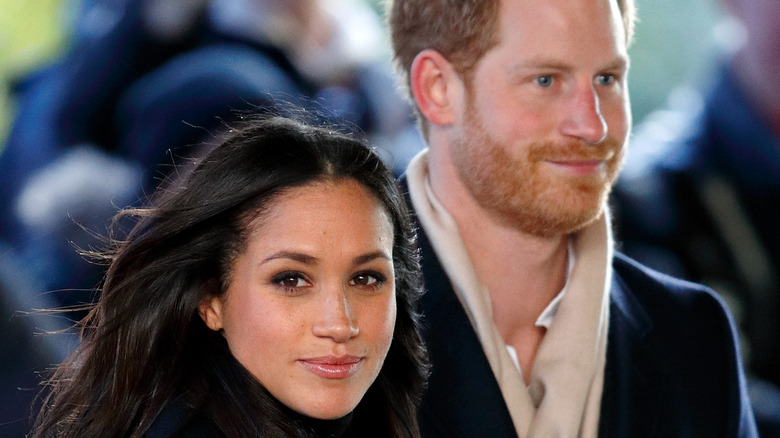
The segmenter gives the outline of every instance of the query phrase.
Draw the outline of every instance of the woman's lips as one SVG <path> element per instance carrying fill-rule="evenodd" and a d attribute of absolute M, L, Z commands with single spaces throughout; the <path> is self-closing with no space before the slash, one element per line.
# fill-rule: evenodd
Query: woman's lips
<path fill-rule="evenodd" d="M 363 358 L 355 356 L 345 355 L 347 356 L 327 356 L 303 359 L 298 360 L 305 369 L 314 374 L 322 378 L 329 379 L 344 379 L 353 376 L 358 370 L 363 362 Z"/>

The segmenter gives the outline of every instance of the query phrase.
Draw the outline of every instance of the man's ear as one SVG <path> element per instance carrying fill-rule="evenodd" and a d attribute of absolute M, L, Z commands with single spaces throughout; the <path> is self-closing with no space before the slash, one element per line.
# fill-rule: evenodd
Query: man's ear
<path fill-rule="evenodd" d="M 203 299 L 198 306 L 198 311 L 201 318 L 203 320 L 207 327 L 214 331 L 219 331 L 223 329 L 222 312 L 222 302 L 220 298 L 215 296 L 211 296 Z"/>
<path fill-rule="evenodd" d="M 410 83 L 413 96 L 421 112 L 432 124 L 445 125 L 455 122 L 457 103 L 462 94 L 462 82 L 452 65 L 438 52 L 430 49 L 420 52 L 415 58 L 410 69 Z"/>

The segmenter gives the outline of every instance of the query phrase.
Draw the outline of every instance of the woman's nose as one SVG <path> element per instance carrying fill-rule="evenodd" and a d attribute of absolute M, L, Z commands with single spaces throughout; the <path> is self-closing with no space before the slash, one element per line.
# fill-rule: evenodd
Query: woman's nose
<path fill-rule="evenodd" d="M 322 298 L 318 307 L 313 326 L 313 335 L 320 337 L 330 338 L 336 342 L 344 342 L 356 336 L 359 332 L 350 300 L 347 295 L 343 290 L 322 291 Z"/>

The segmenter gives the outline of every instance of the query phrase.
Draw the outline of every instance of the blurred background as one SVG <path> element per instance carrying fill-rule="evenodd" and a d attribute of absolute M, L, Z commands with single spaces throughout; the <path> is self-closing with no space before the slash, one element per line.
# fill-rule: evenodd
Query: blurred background
<path fill-rule="evenodd" d="M 14 82 L 29 72 L 58 56 L 64 48 L 68 24 L 70 20 L 67 8 L 69 2 L 61 0 L 1 0 L 0 6 L 0 139 L 5 139 L 9 125 L 14 115 L 13 101 L 10 88 Z"/>
<path fill-rule="evenodd" d="M 63 329 L 84 313 L 48 317 L 33 310 L 89 303 L 100 278 L 100 269 L 83 261 L 74 248 L 93 248 L 113 211 L 143 199 L 166 175 L 173 160 L 197 154 L 197 144 L 210 139 L 237 110 L 268 107 L 284 110 L 284 101 L 302 105 L 366 134 L 397 174 L 402 172 L 410 158 L 422 147 L 408 104 L 399 97 L 389 62 L 379 0 L 0 0 L 0 237 L 0 339 L 0 436 L 23 436 L 39 378 L 31 369 L 42 371 L 69 351 L 75 341 L 70 336 L 41 336 L 34 333 Z M 676 127 L 684 120 L 691 120 L 718 76 L 718 66 L 736 49 L 746 33 L 725 13 L 719 0 L 637 0 L 639 20 L 631 49 L 630 94 L 638 141 L 654 151 L 661 150 L 643 139 L 662 133 L 666 142 L 678 134 L 657 122 L 670 108 L 685 108 L 665 122 Z M 754 345 L 780 345 L 775 330 L 770 339 L 753 339 L 741 329 L 750 314 L 750 300 L 723 287 L 723 295 L 737 318 L 751 377 L 754 404 L 766 419 L 763 436 L 778 436 L 780 402 L 772 373 L 753 380 Z M 635 177 L 621 181 L 615 206 L 620 248 L 631 250 L 633 236 L 619 230 L 632 228 L 633 211 L 632 196 L 643 196 L 655 182 L 641 182 Z M 698 281 L 705 281 L 666 259 L 628 252 L 659 269 Z M 770 294 L 766 316 L 770 321 L 757 330 L 774 330 L 778 283 L 768 279 Z M 626 173 L 641 176 L 649 170 L 647 155 L 631 153 Z M 775 190 L 768 199 L 780 200 Z M 767 365 L 780 370 L 778 361 Z"/>
<path fill-rule="evenodd" d="M 668 95 L 676 86 L 693 82 L 698 83 L 703 75 L 707 75 L 714 60 L 715 36 L 724 23 L 720 21 L 721 12 L 716 0 L 690 0 L 682 3 L 669 0 L 638 0 L 639 18 L 635 41 L 630 51 L 632 63 L 631 78 L 632 108 L 635 120 L 640 120 L 649 112 L 663 105 Z M 67 44 L 68 32 L 78 7 L 77 0 L 0 0 L 0 138 L 4 138 L 14 114 L 13 101 L 9 87 L 17 80 L 34 69 L 61 55 Z M 365 0 L 377 13 L 381 13 L 380 0 Z"/>

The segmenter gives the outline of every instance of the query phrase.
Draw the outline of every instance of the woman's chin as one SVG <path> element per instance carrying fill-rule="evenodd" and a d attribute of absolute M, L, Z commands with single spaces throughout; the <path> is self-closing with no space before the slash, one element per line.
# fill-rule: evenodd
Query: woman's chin
<path fill-rule="evenodd" d="M 347 415 L 355 409 L 356 405 L 339 403 L 338 405 L 332 404 L 324 406 L 309 406 L 294 408 L 295 411 L 303 415 L 320 420 L 333 420 L 341 418 Z"/>

